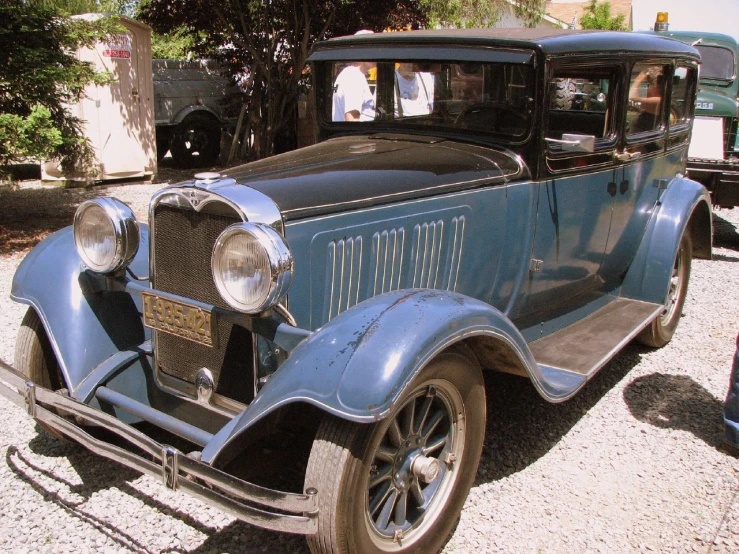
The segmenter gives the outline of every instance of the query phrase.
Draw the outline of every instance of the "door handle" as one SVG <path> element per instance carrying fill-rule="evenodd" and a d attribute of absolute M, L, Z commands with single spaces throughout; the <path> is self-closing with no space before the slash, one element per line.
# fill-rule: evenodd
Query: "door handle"
<path fill-rule="evenodd" d="M 614 158 L 619 161 L 628 161 L 640 157 L 642 153 L 636 152 L 629 152 L 625 151 L 623 152 L 614 152 Z"/>

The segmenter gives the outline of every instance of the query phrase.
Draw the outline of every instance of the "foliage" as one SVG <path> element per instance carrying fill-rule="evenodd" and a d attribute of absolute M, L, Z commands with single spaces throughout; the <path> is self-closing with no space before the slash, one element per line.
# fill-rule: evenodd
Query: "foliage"
<path fill-rule="evenodd" d="M 195 38 L 182 29 L 177 29 L 166 34 L 152 33 L 152 59 L 189 59 L 194 53 L 196 42 Z"/>
<path fill-rule="evenodd" d="M 34 157 L 42 157 L 53 151 L 63 143 L 62 133 L 59 129 L 55 128 L 51 119 L 51 112 L 43 106 L 37 105 L 32 108 L 29 117 L 23 117 L 13 114 L 0 114 L 0 142 L 7 149 L 7 153 L 11 158 Z"/>
<path fill-rule="evenodd" d="M 503 9 L 511 6 L 507 0 L 419 0 L 422 7 L 426 12 L 431 27 L 455 27 L 459 28 L 492 27 L 499 19 Z M 513 7 L 517 16 L 521 18 L 526 26 L 533 27 L 540 21 L 543 14 L 543 0 L 517 0 Z"/>
<path fill-rule="evenodd" d="M 3 0 L 0 11 L 0 76 L 0 166 L 28 157 L 59 157 L 65 170 L 83 165 L 91 159 L 91 148 L 82 136 L 80 120 L 72 116 L 66 106 L 80 99 L 88 83 L 103 84 L 110 81 L 110 75 L 96 72 L 90 64 L 79 61 L 73 53 L 80 46 L 92 46 L 98 40 L 120 29 L 115 18 L 102 18 L 98 20 L 72 19 L 63 16 L 57 8 L 23 0 Z"/>
<path fill-rule="evenodd" d="M 130 16 L 134 14 L 140 0 L 34 0 L 35 4 L 41 7 L 53 10 L 60 15 L 73 15 L 91 13 L 99 13 L 116 14 Z"/>
<path fill-rule="evenodd" d="M 611 14 L 611 5 L 609 2 L 597 3 L 596 0 L 592 0 L 584 9 L 583 15 L 580 19 L 580 26 L 584 29 L 596 29 L 620 31 L 624 31 L 628 30 L 625 23 L 625 15 L 623 14 L 613 17 Z"/>
<path fill-rule="evenodd" d="M 299 91 L 304 84 L 304 67 L 310 48 L 315 41 L 332 36 L 355 33 L 359 29 L 382 30 L 389 27 L 400 28 L 410 24 L 417 26 L 426 23 L 416 0 L 145 0 L 141 7 L 140 17 L 161 34 L 181 29 L 183 35 L 192 38 L 194 51 L 201 56 L 217 60 L 240 82 L 247 94 L 249 128 L 256 138 L 251 153 L 252 158 L 274 154 L 276 138 L 288 132 L 294 123 Z"/>

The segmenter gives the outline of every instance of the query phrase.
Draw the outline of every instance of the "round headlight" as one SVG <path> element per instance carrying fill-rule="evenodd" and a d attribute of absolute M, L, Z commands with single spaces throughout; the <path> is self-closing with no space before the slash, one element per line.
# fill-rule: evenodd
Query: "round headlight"
<path fill-rule="evenodd" d="M 228 227 L 217 239 L 214 247 L 212 259 L 212 270 L 215 283 L 219 292 L 225 301 L 236 310 L 248 313 L 258 313 L 274 306 L 287 292 L 292 281 L 293 259 L 285 240 L 279 233 L 267 225 L 256 223 L 239 223 Z"/>
<path fill-rule="evenodd" d="M 132 211 L 125 203 L 113 198 L 99 198 L 83 202 L 77 210 L 74 219 L 74 240 L 77 251 L 85 264 L 95 272 L 104 273 L 112 272 L 127 266 L 137 253 L 139 245 L 139 229 Z"/>

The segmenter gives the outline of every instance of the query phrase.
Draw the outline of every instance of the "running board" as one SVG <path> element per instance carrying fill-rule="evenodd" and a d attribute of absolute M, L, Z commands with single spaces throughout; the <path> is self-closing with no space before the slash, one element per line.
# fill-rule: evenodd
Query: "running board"
<path fill-rule="evenodd" d="M 558 389 L 562 389 L 557 401 L 569 398 L 606 364 L 630 341 L 652 322 L 664 310 L 664 305 L 628 299 L 618 298 L 587 317 L 565 328 L 530 343 L 529 347 L 545 379 Z"/>

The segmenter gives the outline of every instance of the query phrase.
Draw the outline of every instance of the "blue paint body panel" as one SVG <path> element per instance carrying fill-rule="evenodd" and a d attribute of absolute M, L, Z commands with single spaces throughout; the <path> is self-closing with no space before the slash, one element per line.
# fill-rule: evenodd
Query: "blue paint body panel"
<path fill-rule="evenodd" d="M 75 249 L 71 226 L 67 227 L 46 238 L 24 258 L 14 277 L 10 294 L 13 299 L 33 307 L 38 313 L 50 339 L 66 384 L 72 396 L 77 397 L 77 388 L 93 369 L 120 351 L 136 348 L 150 338 L 150 332 L 142 325 L 140 297 L 118 292 L 91 293 L 85 286 L 84 266 Z M 135 275 L 148 276 L 148 226 L 140 225 L 140 248 L 130 267 Z"/>

